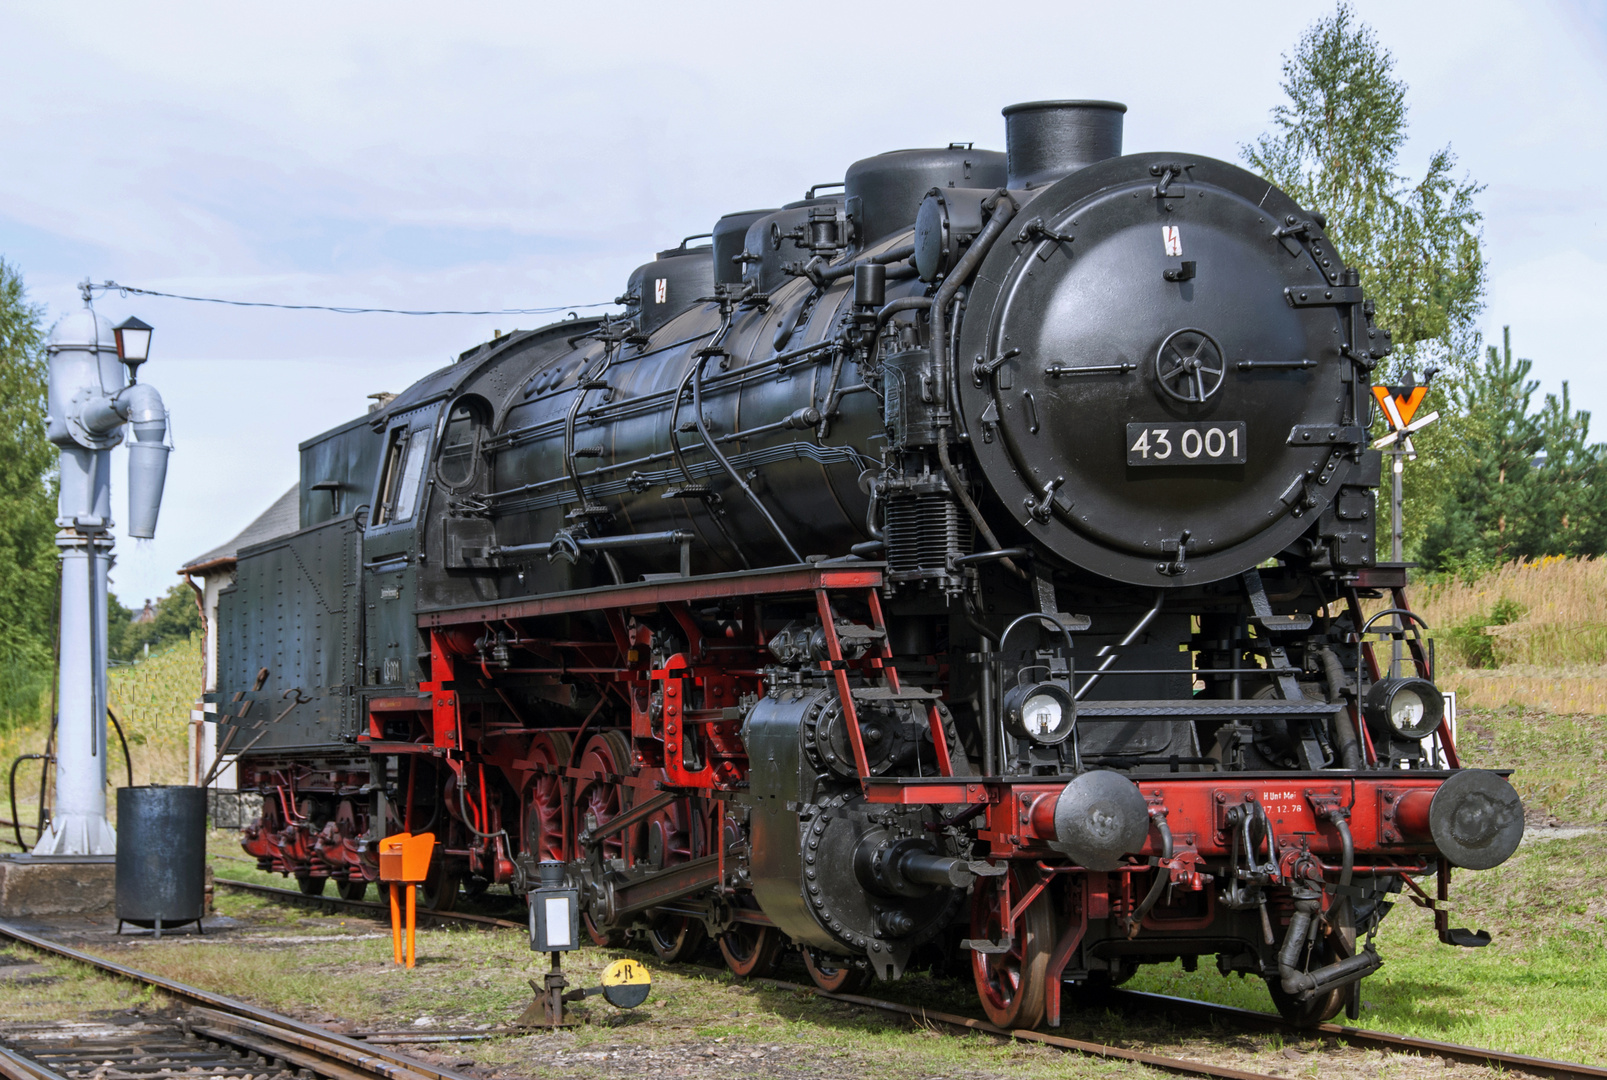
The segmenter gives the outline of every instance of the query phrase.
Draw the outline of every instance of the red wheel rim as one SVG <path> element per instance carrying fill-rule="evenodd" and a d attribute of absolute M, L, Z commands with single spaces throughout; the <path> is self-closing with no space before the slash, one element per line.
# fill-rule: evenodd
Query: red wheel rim
<path fill-rule="evenodd" d="M 620 785 L 603 780 L 588 780 L 576 797 L 577 811 L 573 828 L 577 833 L 585 828 L 588 814 L 593 814 L 598 825 L 604 824 L 629 806 L 628 791 Z M 579 762 L 579 769 L 621 777 L 628 771 L 623 739 L 609 733 L 593 736 L 587 743 Z M 615 833 L 603 839 L 601 845 L 604 859 L 624 858 L 626 840 L 625 833 Z"/>
<path fill-rule="evenodd" d="M 568 765 L 570 742 L 566 735 L 537 735 L 530 747 L 530 759 L 554 771 L 538 773 L 528 786 L 524 800 L 525 820 L 524 840 L 526 849 L 539 861 L 564 861 L 567 856 L 565 836 L 563 783 L 557 771 Z"/>
<path fill-rule="evenodd" d="M 585 828 L 589 813 L 599 826 L 629 807 L 629 790 L 619 784 L 595 778 L 588 781 L 576 794 L 575 808 L 570 827 L 575 834 Z M 581 770 L 621 777 L 631 770 L 628 745 L 622 735 L 609 732 L 596 735 L 588 740 L 578 763 Z M 582 923 L 588 935 L 598 946 L 617 947 L 625 942 L 625 934 L 623 928 L 599 926 L 589 910 L 582 913 Z M 604 860 L 625 858 L 628 835 L 638 830 L 631 829 L 605 837 L 601 842 L 601 852 Z"/>

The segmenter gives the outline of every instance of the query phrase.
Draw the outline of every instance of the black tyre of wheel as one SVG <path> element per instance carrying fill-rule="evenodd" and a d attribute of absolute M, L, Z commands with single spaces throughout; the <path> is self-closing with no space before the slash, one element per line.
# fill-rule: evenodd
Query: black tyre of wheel
<path fill-rule="evenodd" d="M 456 905 L 459 894 L 459 876 L 456 868 L 450 866 L 439 856 L 431 865 L 426 878 L 419 891 L 419 905 L 427 909 L 444 912 L 452 911 Z"/>

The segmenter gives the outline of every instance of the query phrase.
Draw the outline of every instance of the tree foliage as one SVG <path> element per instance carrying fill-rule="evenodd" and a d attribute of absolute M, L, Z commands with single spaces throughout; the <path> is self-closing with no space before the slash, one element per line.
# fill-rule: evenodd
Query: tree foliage
<path fill-rule="evenodd" d="M 1456 178 L 1456 159 L 1448 145 L 1432 154 L 1422 178 L 1414 180 L 1401 171 L 1399 158 L 1407 138 L 1406 84 L 1394 76 L 1394 59 L 1348 4 L 1341 3 L 1332 15 L 1314 22 L 1284 61 L 1282 87 L 1288 99 L 1272 111 L 1272 130 L 1241 150 L 1246 162 L 1309 209 L 1326 214 L 1329 235 L 1347 264 L 1359 270 L 1366 293 L 1377 304 L 1377 322 L 1397 343 L 1390 369 L 1397 374 L 1433 363 L 1450 372 L 1470 366 L 1478 352 L 1474 320 L 1483 307 L 1485 271 L 1481 247 L 1481 215 L 1473 200 L 1483 187 L 1466 177 Z"/>
<path fill-rule="evenodd" d="M 44 352 L 43 309 L 29 303 L 22 277 L 16 269 L 0 259 L 0 725 L 37 708 L 39 697 L 49 684 L 57 588 L 57 562 L 54 540 L 56 454 L 45 434 L 47 363 Z"/>
<path fill-rule="evenodd" d="M 1514 356 L 1509 328 L 1504 328 L 1502 348 L 1490 347 L 1482 364 L 1450 386 L 1447 404 L 1450 417 L 1434 438 L 1441 449 L 1434 460 L 1409 467 L 1415 556 L 1431 569 L 1474 572 L 1516 559 L 1556 555 L 1598 555 L 1607 549 L 1607 448 L 1589 442 L 1590 412 L 1573 409 L 1566 382 L 1560 395 L 1548 394 L 1538 408 L 1533 399 L 1540 383 L 1531 378 L 1532 361 Z"/>
<path fill-rule="evenodd" d="M 141 659 L 148 644 L 152 651 L 175 642 L 188 640 L 192 633 L 198 633 L 202 630 L 201 618 L 194 591 L 186 583 L 175 584 L 154 606 L 154 620 L 147 622 L 134 622 L 136 613 L 123 605 L 114 594 L 108 597 L 108 653 L 113 661 L 130 662 Z"/>

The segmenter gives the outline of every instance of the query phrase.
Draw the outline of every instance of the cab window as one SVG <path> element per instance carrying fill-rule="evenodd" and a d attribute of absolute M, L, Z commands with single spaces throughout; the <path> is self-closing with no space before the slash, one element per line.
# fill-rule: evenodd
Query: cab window
<path fill-rule="evenodd" d="M 381 525 L 410 520 L 414 512 L 424 468 L 428 439 L 428 429 L 399 429 L 394 432 L 387 454 L 381 489 L 381 496 L 374 515 L 374 525 Z"/>

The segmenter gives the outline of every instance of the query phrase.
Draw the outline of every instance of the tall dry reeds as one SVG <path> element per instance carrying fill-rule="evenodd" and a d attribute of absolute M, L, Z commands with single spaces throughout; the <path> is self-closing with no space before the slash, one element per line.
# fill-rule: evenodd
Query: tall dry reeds
<path fill-rule="evenodd" d="M 1459 628 L 1490 637 L 1489 651 L 1495 667 L 1600 667 L 1607 664 L 1607 560 L 1559 556 L 1509 563 L 1471 583 L 1453 580 L 1431 584 L 1414 591 L 1413 603 L 1437 634 Z M 1503 625 L 1490 625 L 1504 620 L 1492 617 L 1499 607 L 1515 607 L 1520 614 Z"/>
<path fill-rule="evenodd" d="M 1412 598 L 1414 606 L 1427 620 L 1440 645 L 1441 683 L 1458 691 L 1461 705 L 1496 709 L 1512 705 L 1551 712 L 1607 715 L 1607 559 L 1555 557 L 1509 563 L 1474 581 L 1446 580 L 1416 588 Z"/>

